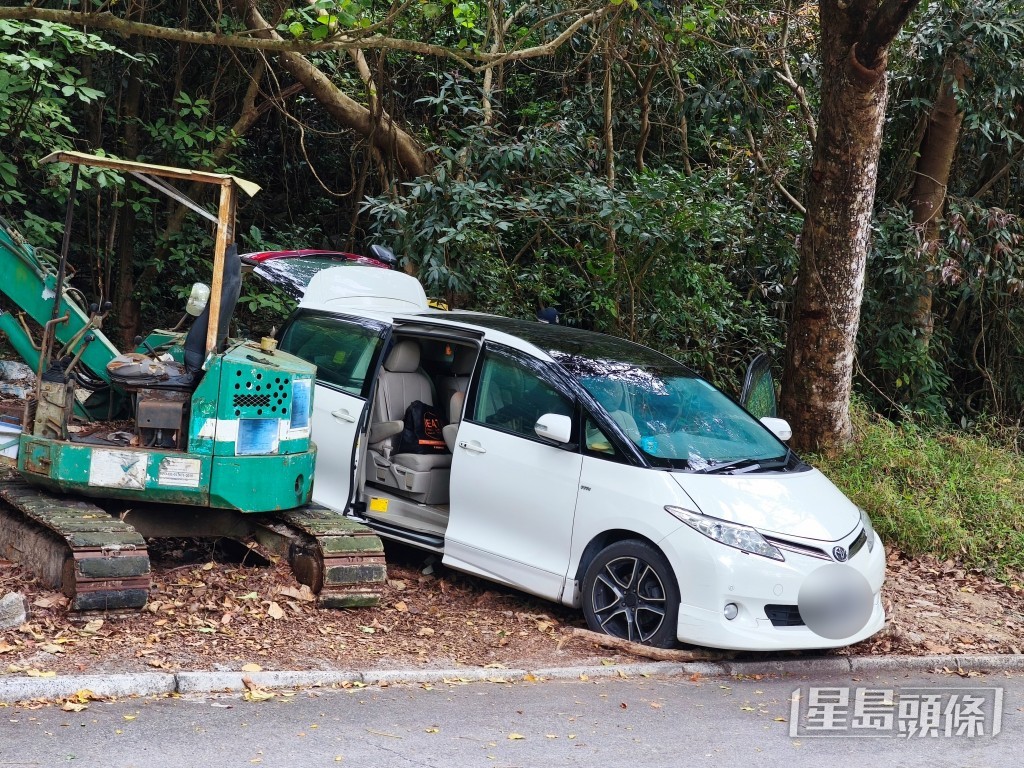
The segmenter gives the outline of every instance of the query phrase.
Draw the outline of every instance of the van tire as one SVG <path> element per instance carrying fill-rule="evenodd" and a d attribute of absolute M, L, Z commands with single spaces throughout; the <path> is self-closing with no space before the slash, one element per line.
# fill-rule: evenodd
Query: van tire
<path fill-rule="evenodd" d="M 675 645 L 680 601 L 679 588 L 675 575 L 663 554 L 653 546 L 639 539 L 614 542 L 599 552 L 587 568 L 583 581 L 582 607 L 589 628 L 593 631 L 656 647 L 668 648 Z"/>

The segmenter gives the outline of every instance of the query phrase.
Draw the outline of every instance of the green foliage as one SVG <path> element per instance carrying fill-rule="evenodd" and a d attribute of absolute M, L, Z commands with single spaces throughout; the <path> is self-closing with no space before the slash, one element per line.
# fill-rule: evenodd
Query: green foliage
<path fill-rule="evenodd" d="M 315 0 L 301 7 L 286 9 L 282 21 L 277 28 L 283 36 L 298 39 L 306 38 L 313 42 L 322 41 L 335 34 L 340 29 L 364 29 L 372 25 L 372 4 L 366 0 Z"/>
<path fill-rule="evenodd" d="M 982 435 L 915 426 L 911 421 L 897 425 L 871 414 L 861 403 L 853 411 L 856 441 L 848 450 L 834 457 L 818 456 L 812 460 L 853 501 L 868 510 L 876 529 L 888 546 L 895 546 L 912 556 L 928 552 L 942 559 L 953 558 L 1002 578 L 1024 568 L 1024 459 L 1014 450 Z"/>
<path fill-rule="evenodd" d="M 948 335 L 940 325 L 929 339 L 923 339 L 913 322 L 919 299 L 926 290 L 926 276 L 923 270 L 920 239 L 911 221 L 911 211 L 898 207 L 885 212 L 875 220 L 868 262 L 868 278 L 858 339 L 860 363 L 870 384 L 862 388 L 875 407 L 887 413 L 911 411 L 940 422 L 947 420 L 951 380 L 945 368 Z"/>
<path fill-rule="evenodd" d="M 1024 407 L 1024 342 L 1021 338 L 1024 317 L 1024 218 L 1001 208 L 980 205 L 976 200 L 949 200 L 943 242 L 942 285 L 940 297 L 951 332 L 947 367 L 955 381 L 960 422 L 966 423 L 988 414 L 1002 423 L 1020 423 Z"/>
<path fill-rule="evenodd" d="M 176 158 L 175 163 L 189 167 L 207 168 L 214 165 L 214 149 L 228 137 L 230 130 L 227 126 L 217 123 L 212 113 L 210 100 L 199 96 L 191 97 L 182 91 L 175 98 L 167 115 L 142 123 L 153 144 L 153 150 L 162 156 Z M 235 139 L 240 148 L 245 142 L 241 139 Z"/>
<path fill-rule="evenodd" d="M 74 62 L 80 56 L 127 55 L 94 34 L 83 32 L 61 24 L 43 21 L 27 22 L 0 20 L 0 204 L 19 207 L 29 201 L 20 186 L 25 157 L 37 158 L 55 149 L 70 149 L 72 139 L 78 131 L 73 118 L 75 104 L 91 104 L 102 97 L 103 93 L 90 85 Z"/>
<path fill-rule="evenodd" d="M 779 350 L 780 329 L 762 290 L 752 290 L 745 259 L 758 251 L 751 207 L 722 193 L 727 186 L 742 186 L 727 174 L 700 172 L 689 177 L 669 167 L 622 177 L 613 188 L 597 171 L 590 149 L 592 138 L 586 126 L 566 116 L 555 123 L 506 134 L 494 128 L 464 123 L 479 109 L 479 96 L 462 81 L 443 77 L 438 97 L 429 99 L 447 129 L 448 144 L 431 148 L 441 158 L 430 175 L 409 183 L 400 196 L 371 198 L 364 204 L 378 238 L 390 243 L 412 264 L 431 295 L 445 296 L 451 305 L 531 318 L 540 306 L 556 305 L 567 323 L 627 336 L 675 354 L 706 374 L 731 386 L 753 347 Z"/>
<path fill-rule="evenodd" d="M 933 76 L 927 84 L 934 87 L 936 69 L 953 56 L 965 63 L 964 86 L 957 89 L 957 100 L 965 115 L 964 132 L 975 137 L 970 141 L 1019 143 L 1022 139 L 1015 112 L 1024 94 L 1024 6 L 1016 0 L 977 0 L 967 3 L 946 0 L 929 4 L 913 35 L 915 50 L 924 66 L 931 69 Z"/>
<path fill-rule="evenodd" d="M 806 115 L 818 112 L 818 30 L 815 8 L 729 1 L 607 0 L 604 19 L 578 28 L 555 53 L 494 69 L 490 111 L 483 106 L 482 78 L 447 60 L 369 47 L 364 50 L 380 107 L 425 147 L 431 173 L 404 186 L 393 157 L 358 131 L 343 129 L 310 93 L 286 91 L 292 81 L 272 59 L 252 103 L 251 77 L 263 67 L 255 53 L 137 38 L 118 40 L 132 58 L 94 34 L 46 23 L 3 22 L 0 33 L 0 209 L 35 243 L 53 248 L 60 242 L 67 170 L 34 163 L 55 148 L 99 149 L 168 165 L 217 166 L 262 184 L 262 194 L 239 205 L 243 250 L 325 246 L 363 252 L 372 240 L 391 246 L 417 269 L 431 293 L 460 305 L 530 318 L 539 306 L 556 305 L 571 324 L 628 336 L 675 354 L 726 386 L 733 386 L 753 347 L 781 351 L 801 220 L 781 189 L 806 202 L 810 149 Z M 1024 412 L 1020 216 L 1024 190 L 1019 152 L 1024 131 L 1021 0 L 938 0 L 923 5 L 890 59 L 891 99 L 860 340 L 858 387 L 880 409 L 969 426 L 989 416 L 1015 422 Z M 170 209 L 138 186 L 125 195 L 104 175 L 83 175 L 72 255 L 99 296 L 128 260 L 146 325 L 175 315 L 192 279 L 205 280 L 210 244 L 205 224 L 192 215 L 164 242 Z M 434 0 L 394 5 L 366 0 L 314 0 L 287 5 L 276 24 L 283 37 L 309 44 L 360 31 L 461 49 L 490 50 L 501 12 L 506 51 L 550 41 L 577 12 L 603 4 L 557 1 Z M 937 325 L 926 347 L 909 321 L 924 285 L 918 241 L 904 211 L 922 124 L 951 56 L 963 57 L 969 73 L 957 96 L 967 113 L 941 236 L 935 297 Z M 195 0 L 181 18 L 176 6 L 139 7 L 139 21 L 238 33 L 245 24 L 208 0 Z M 241 322 L 257 332 L 278 321 L 289 302 L 255 284 L 245 283 Z M 307 55 L 347 95 L 366 105 L 368 89 L 348 56 L 322 50 Z M 605 162 L 603 88 L 606 53 L 611 53 L 614 183 L 609 183 Z M 259 112 L 243 139 L 230 135 L 244 104 Z M 126 246 L 116 235 L 132 220 L 134 241 Z M 145 95 L 129 115 L 133 86 Z"/>
<path fill-rule="evenodd" d="M 968 426 L 987 415 L 1013 424 L 1024 410 L 1024 345 L 1020 336 L 1022 279 L 1020 249 L 1022 241 L 1020 156 L 1024 119 L 1024 6 L 1017 0 L 984 0 L 974 3 L 943 0 L 926 4 L 894 55 L 890 119 L 879 178 L 878 213 L 860 336 L 861 364 L 869 386 L 861 388 L 875 406 L 890 410 L 893 404 L 944 421 Z M 939 89 L 948 83 L 955 69 L 963 80 L 953 88 L 963 119 L 937 245 L 923 246 L 906 210 L 926 120 Z M 917 335 L 914 311 L 926 290 L 925 264 L 933 264 L 935 335 L 926 340 Z"/>

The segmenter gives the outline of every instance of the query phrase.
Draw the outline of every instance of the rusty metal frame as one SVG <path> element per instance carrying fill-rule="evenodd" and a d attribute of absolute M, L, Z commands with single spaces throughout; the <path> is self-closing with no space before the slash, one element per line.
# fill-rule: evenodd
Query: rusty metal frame
<path fill-rule="evenodd" d="M 258 185 L 233 175 L 136 162 L 72 151 L 57 151 L 41 159 L 40 163 L 64 162 L 77 166 L 104 168 L 129 174 L 216 224 L 214 256 L 212 268 L 211 292 L 209 300 L 209 319 L 205 350 L 205 358 L 216 352 L 222 285 L 222 273 L 227 248 L 234 238 L 234 224 L 237 202 L 236 187 L 251 197 L 261 191 Z M 217 184 L 220 188 L 217 216 L 214 216 L 175 188 L 159 179 L 160 177 L 200 183 Z"/>

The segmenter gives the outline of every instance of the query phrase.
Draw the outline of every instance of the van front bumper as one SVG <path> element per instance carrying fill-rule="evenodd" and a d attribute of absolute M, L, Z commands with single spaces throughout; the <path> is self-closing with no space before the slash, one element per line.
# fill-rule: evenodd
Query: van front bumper
<path fill-rule="evenodd" d="M 681 599 L 676 635 L 681 642 L 721 649 L 759 651 L 821 649 L 848 646 L 872 636 L 884 627 L 885 615 L 881 599 L 881 589 L 885 573 L 885 550 L 878 538 L 870 552 L 866 546 L 844 565 L 857 571 L 865 578 L 870 588 L 872 602 L 870 616 L 862 628 L 850 636 L 834 639 L 821 636 L 804 625 L 797 606 L 800 588 L 811 573 L 829 562 L 787 551 L 783 562 L 741 552 L 684 529 L 668 537 L 662 544 L 679 579 Z M 735 617 L 727 618 L 727 606 L 735 606 Z M 685 551 L 687 558 L 676 557 Z"/>

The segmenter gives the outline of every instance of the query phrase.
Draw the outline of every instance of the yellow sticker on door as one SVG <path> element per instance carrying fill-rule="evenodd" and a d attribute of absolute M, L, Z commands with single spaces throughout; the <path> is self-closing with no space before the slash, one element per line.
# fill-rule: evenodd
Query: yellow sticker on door
<path fill-rule="evenodd" d="M 389 498 L 371 497 L 369 503 L 369 509 L 373 512 L 386 513 L 388 509 Z"/>

